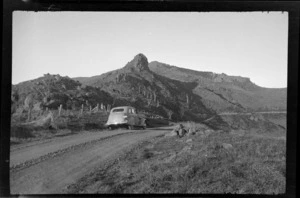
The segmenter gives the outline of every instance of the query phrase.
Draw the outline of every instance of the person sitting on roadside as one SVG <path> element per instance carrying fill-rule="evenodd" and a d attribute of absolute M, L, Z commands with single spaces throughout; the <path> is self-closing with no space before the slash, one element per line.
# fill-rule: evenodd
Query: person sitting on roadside
<path fill-rule="evenodd" d="M 186 133 L 188 131 L 185 130 L 183 125 L 181 124 L 179 124 L 179 126 L 176 131 L 179 138 L 180 136 L 180 138 L 183 137 Z"/>

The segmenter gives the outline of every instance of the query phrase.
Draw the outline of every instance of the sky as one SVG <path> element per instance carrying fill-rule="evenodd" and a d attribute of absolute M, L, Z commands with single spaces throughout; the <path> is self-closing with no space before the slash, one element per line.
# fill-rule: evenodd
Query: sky
<path fill-rule="evenodd" d="M 128 62 L 133 59 L 136 54 L 142 53 L 147 57 L 149 62 L 156 61 L 176 66 L 199 71 L 208 71 L 230 75 L 248 77 L 257 85 L 270 88 L 282 88 L 287 86 L 288 12 L 282 12 L 40 12 L 14 11 L 13 16 L 13 22 L 12 83 L 15 84 L 40 77 L 47 73 L 73 77 L 90 77 L 123 67 Z"/>

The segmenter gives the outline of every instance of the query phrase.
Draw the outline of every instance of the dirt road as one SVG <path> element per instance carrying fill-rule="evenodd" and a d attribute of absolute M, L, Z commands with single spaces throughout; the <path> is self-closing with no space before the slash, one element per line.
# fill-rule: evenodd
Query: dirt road
<path fill-rule="evenodd" d="M 21 147 L 12 147 L 10 157 L 10 182 L 11 194 L 59 194 L 63 193 L 67 186 L 95 169 L 108 160 L 116 156 L 125 149 L 136 144 L 141 141 L 150 138 L 162 135 L 168 132 L 167 128 L 161 128 L 159 129 L 135 130 L 120 130 L 100 132 L 87 132 L 80 134 L 53 139 L 54 140 L 28 144 Z"/>

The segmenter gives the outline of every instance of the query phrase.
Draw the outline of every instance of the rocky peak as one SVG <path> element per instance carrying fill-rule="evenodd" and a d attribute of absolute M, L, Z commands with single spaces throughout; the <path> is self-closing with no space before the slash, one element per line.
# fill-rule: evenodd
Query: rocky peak
<path fill-rule="evenodd" d="M 137 70 L 138 71 L 142 71 L 146 70 L 149 71 L 148 62 L 147 57 L 144 55 L 140 53 L 141 54 L 137 54 L 132 61 L 131 61 L 124 67 L 128 68 L 132 68 Z"/>

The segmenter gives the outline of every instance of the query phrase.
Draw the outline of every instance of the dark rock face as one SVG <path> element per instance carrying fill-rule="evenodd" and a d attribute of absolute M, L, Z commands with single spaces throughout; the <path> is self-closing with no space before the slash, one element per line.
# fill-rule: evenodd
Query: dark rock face
<path fill-rule="evenodd" d="M 139 72 L 144 71 L 149 71 L 148 62 L 147 57 L 144 55 L 140 53 L 141 54 L 137 54 L 132 61 L 129 62 L 125 67 L 125 68 L 129 68 L 139 71 Z"/>

